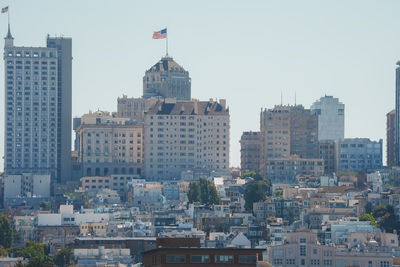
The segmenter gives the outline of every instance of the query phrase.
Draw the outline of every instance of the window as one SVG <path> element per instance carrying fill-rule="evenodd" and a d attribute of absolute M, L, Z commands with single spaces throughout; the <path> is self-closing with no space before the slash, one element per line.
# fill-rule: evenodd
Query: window
<path fill-rule="evenodd" d="M 191 263 L 209 263 L 209 256 L 207 255 L 192 255 L 191 258 Z"/>
<path fill-rule="evenodd" d="M 389 267 L 390 266 L 389 261 L 380 261 L 380 267 Z"/>
<path fill-rule="evenodd" d="M 231 255 L 216 255 L 215 258 L 215 262 L 218 263 L 228 263 L 233 262 L 233 256 Z"/>
<path fill-rule="evenodd" d="M 286 264 L 289 265 L 295 265 L 295 259 L 286 259 Z"/>
<path fill-rule="evenodd" d="M 166 262 L 169 263 L 184 263 L 186 262 L 185 257 L 185 255 L 167 255 L 166 258 Z"/>
<path fill-rule="evenodd" d="M 282 265 L 283 264 L 283 260 L 279 258 L 275 258 L 274 260 L 273 258 L 273 264 L 276 265 Z"/>
<path fill-rule="evenodd" d="M 245 256 L 240 255 L 239 258 L 239 263 L 256 263 L 257 261 L 257 257 L 254 255 L 243 255 Z"/>
<path fill-rule="evenodd" d="M 300 256 L 306 256 L 306 246 L 304 245 L 300 245 Z"/>

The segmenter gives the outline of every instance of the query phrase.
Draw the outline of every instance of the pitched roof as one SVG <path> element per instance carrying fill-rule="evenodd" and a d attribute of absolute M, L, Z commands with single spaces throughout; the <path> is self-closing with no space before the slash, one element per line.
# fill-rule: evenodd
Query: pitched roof
<path fill-rule="evenodd" d="M 153 106 L 148 110 L 146 114 L 155 115 L 229 115 L 229 109 L 224 108 L 224 106 L 217 102 L 203 101 L 178 101 L 174 103 L 167 102 L 162 100 L 160 100 Z"/>

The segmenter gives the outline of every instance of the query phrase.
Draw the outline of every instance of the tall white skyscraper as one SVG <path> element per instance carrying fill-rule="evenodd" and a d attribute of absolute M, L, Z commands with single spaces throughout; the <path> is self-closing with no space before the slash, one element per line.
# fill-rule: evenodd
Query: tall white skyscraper
<path fill-rule="evenodd" d="M 27 173 L 51 175 L 53 182 L 61 182 L 69 179 L 71 156 L 71 101 L 72 91 L 71 87 L 72 57 L 72 40 L 68 38 L 47 38 L 47 47 L 20 47 L 14 46 L 14 40 L 9 29 L 5 41 L 4 55 L 5 67 L 5 158 L 5 174 L 18 174 Z"/>
<path fill-rule="evenodd" d="M 318 114 L 318 140 L 339 140 L 344 139 L 345 115 L 345 106 L 343 103 L 339 102 L 338 98 L 334 98 L 333 96 L 326 96 L 322 97 L 311 105 L 311 110 Z"/>

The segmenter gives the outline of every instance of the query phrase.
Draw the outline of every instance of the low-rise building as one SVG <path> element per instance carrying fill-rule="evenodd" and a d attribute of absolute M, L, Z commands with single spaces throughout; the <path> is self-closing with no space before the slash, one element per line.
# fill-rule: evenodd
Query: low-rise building
<path fill-rule="evenodd" d="M 354 171 L 362 171 L 367 172 L 376 170 L 382 168 L 382 149 L 383 143 L 382 139 L 378 141 L 372 141 L 367 138 L 346 138 L 342 140 L 340 140 L 336 143 L 337 145 L 337 161 L 338 171 L 345 171 L 349 170 Z"/>

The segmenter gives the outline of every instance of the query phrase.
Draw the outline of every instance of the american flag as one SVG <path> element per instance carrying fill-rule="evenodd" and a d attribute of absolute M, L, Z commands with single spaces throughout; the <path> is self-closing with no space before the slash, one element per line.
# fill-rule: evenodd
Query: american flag
<path fill-rule="evenodd" d="M 8 6 L 5 7 L 1 9 L 1 13 L 5 13 L 8 12 Z"/>
<path fill-rule="evenodd" d="M 161 31 L 155 32 L 154 31 L 153 35 L 152 39 L 163 39 L 167 37 L 167 28 L 163 29 Z"/>

